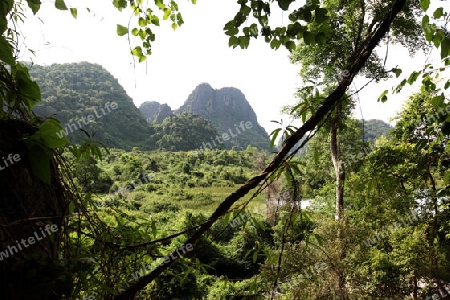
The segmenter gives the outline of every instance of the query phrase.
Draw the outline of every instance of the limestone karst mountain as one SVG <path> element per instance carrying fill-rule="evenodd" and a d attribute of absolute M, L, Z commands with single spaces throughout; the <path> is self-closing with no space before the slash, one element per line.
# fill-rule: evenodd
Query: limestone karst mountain
<path fill-rule="evenodd" d="M 261 149 L 268 149 L 269 143 L 269 136 L 259 124 L 255 113 L 244 95 L 239 89 L 231 87 L 226 87 L 216 90 L 211 87 L 208 83 L 202 83 L 195 88 L 181 107 L 172 113 L 179 114 L 185 112 L 200 116 L 211 122 L 216 128 L 220 136 L 228 137 L 228 140 L 223 139 L 224 145 L 228 148 L 244 149 L 249 145 L 255 146 Z M 145 102 L 139 108 L 150 123 L 162 123 L 162 117 L 168 113 L 167 108 L 157 102 Z M 216 141 L 215 137 L 210 137 Z M 220 137 L 218 141 L 223 141 Z M 210 142 L 207 138 L 205 142 Z"/>

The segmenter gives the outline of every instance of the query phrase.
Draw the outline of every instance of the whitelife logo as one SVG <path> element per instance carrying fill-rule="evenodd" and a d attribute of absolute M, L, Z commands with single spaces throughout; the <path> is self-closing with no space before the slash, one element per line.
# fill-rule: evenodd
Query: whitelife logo
<path fill-rule="evenodd" d="M 217 147 L 216 140 L 219 144 L 223 144 L 226 141 L 230 140 L 230 136 L 233 138 L 245 131 L 246 129 L 250 129 L 254 126 L 253 125 L 250 121 L 246 121 L 244 125 L 244 121 L 241 121 L 239 125 L 241 129 L 240 131 L 238 127 L 235 123 L 234 125 L 236 132 L 236 134 L 234 134 L 232 129 L 230 128 L 228 129 L 228 133 L 225 132 L 219 135 L 218 135 L 214 138 L 211 137 L 211 141 L 214 145 L 214 147 Z M 212 150 L 213 148 L 212 144 L 209 142 L 203 142 L 201 147 L 197 149 L 193 150 L 196 152 L 202 152 L 209 148 L 210 149 Z M 230 135 L 228 135 L 229 132 Z"/>
<path fill-rule="evenodd" d="M 83 121 L 83 124 L 86 125 L 93 121 L 97 118 L 98 119 L 102 117 L 111 112 L 111 109 L 115 111 L 118 107 L 118 104 L 115 102 L 109 103 L 111 102 L 106 102 L 104 108 L 105 109 L 101 108 L 102 115 L 98 114 L 97 110 L 94 110 L 94 114 L 91 114 L 86 117 L 81 117 L 81 119 L 74 123 L 68 123 L 64 128 L 64 129 L 59 132 L 56 133 L 59 138 L 63 138 L 63 137 L 68 135 L 69 133 L 69 128 L 72 134 L 74 130 L 78 130 L 84 126 L 79 122 Z M 104 109 L 108 110 L 107 111 L 106 113 Z"/>
<path fill-rule="evenodd" d="M 0 171 L 1 171 L 12 165 L 16 162 L 17 162 L 21 160 L 21 158 L 19 154 L 14 154 L 14 155 L 10 153 L 5 160 L 5 157 L 2 157 L 3 161 L 3 167 L 1 161 L 0 163 Z M 9 160 L 9 165 L 8 163 Z"/>
<path fill-rule="evenodd" d="M 189 243 L 185 245 L 184 244 L 179 247 L 176 251 L 176 253 L 174 256 L 173 252 L 170 256 L 166 256 L 165 255 L 164 260 L 161 264 L 162 265 L 169 263 L 171 260 L 175 260 L 183 256 L 188 252 L 189 252 L 193 250 L 193 244 Z M 148 265 L 143 265 L 143 267 L 137 271 L 131 274 L 132 278 L 128 282 L 137 281 L 140 280 L 138 279 L 144 276 L 146 271 L 150 271 L 152 266 Z M 180 249 L 181 251 L 183 253 L 180 253 Z"/>
<path fill-rule="evenodd" d="M 20 242 L 16 240 L 16 246 L 8 246 L 7 249 L 2 252 L 0 252 L 0 261 L 1 261 L 19 252 L 19 250 L 22 251 L 22 244 L 24 249 L 32 245 L 37 241 L 35 240 L 39 241 L 45 238 L 58 231 L 58 229 L 57 225 L 53 224 L 54 225 L 48 225 L 48 223 L 45 227 L 45 231 L 46 231 L 48 235 L 47 236 L 42 227 L 40 228 L 41 234 L 40 236 L 38 232 L 34 232 L 34 236 L 29 237 L 27 240 L 23 239 L 22 238 Z M 14 249 L 14 254 L 13 252 Z"/>

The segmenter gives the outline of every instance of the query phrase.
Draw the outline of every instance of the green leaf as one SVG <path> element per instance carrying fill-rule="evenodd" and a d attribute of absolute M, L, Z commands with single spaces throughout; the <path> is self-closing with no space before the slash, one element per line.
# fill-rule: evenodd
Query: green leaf
<path fill-rule="evenodd" d="M 160 10 L 164 10 L 165 6 L 163 2 L 163 0 L 155 0 L 155 4 Z"/>
<path fill-rule="evenodd" d="M 295 37 L 301 32 L 302 28 L 301 24 L 298 22 L 294 22 L 296 23 L 290 24 L 288 25 L 286 33 L 287 36 Z"/>
<path fill-rule="evenodd" d="M 137 28 L 133 28 L 131 32 L 133 34 L 131 35 L 138 36 L 139 32 L 139 29 Z"/>
<path fill-rule="evenodd" d="M 437 30 L 435 34 L 432 39 L 432 41 L 437 49 L 438 47 L 439 49 L 439 45 L 441 45 L 441 42 L 445 39 L 445 35 L 444 31 L 440 30 Z"/>
<path fill-rule="evenodd" d="M 318 8 L 316 9 L 315 10 L 315 22 L 318 23 L 322 23 L 328 19 L 328 16 L 326 16 L 327 12 L 327 9 L 323 8 Z"/>
<path fill-rule="evenodd" d="M 64 1 L 65 0 L 55 0 L 55 7 L 60 10 L 68 10 L 68 9 Z"/>
<path fill-rule="evenodd" d="M 320 246 L 323 246 L 323 239 L 320 235 L 316 234 L 314 234 L 314 236 Z"/>
<path fill-rule="evenodd" d="M 40 0 L 27 0 L 28 5 L 31 10 L 32 10 L 33 14 L 35 14 L 39 11 L 41 3 Z"/>
<path fill-rule="evenodd" d="M 242 49 L 247 49 L 249 45 L 250 41 L 250 37 L 248 36 L 240 36 L 239 39 L 239 45 L 241 48 Z"/>
<path fill-rule="evenodd" d="M 444 180 L 445 184 L 449 184 L 450 182 L 450 171 L 445 171 L 444 176 Z"/>
<path fill-rule="evenodd" d="M 303 12 L 302 13 L 301 17 L 299 18 L 307 22 L 308 23 L 310 23 L 312 20 L 312 14 L 310 10 L 304 9 L 299 11 Z"/>
<path fill-rule="evenodd" d="M 33 174 L 44 182 L 50 184 L 51 180 L 50 161 L 52 153 L 36 144 L 32 144 L 32 146 L 28 148 L 28 158 L 30 162 Z"/>
<path fill-rule="evenodd" d="M 443 59 L 450 55 L 450 37 L 448 37 L 446 36 L 444 40 L 441 43 L 441 59 Z"/>
<path fill-rule="evenodd" d="M 128 28 L 119 24 L 117 24 L 117 34 L 120 36 L 126 35 L 128 32 Z"/>
<path fill-rule="evenodd" d="M 235 36 L 230 36 L 228 46 L 229 44 L 229 48 L 230 47 L 236 48 L 234 47 L 238 46 L 239 42 L 239 39 Z"/>
<path fill-rule="evenodd" d="M 380 101 L 383 103 L 387 101 L 388 99 L 386 95 L 388 94 L 388 90 L 386 90 L 378 97 L 377 102 L 381 102 Z"/>
<path fill-rule="evenodd" d="M 450 86 L 450 80 L 449 80 L 445 83 L 444 88 L 445 89 L 447 90 Z"/>
<path fill-rule="evenodd" d="M 10 44 L 7 41 L 4 36 L 0 36 L 0 60 L 4 62 L 9 65 L 13 65 L 15 62 L 15 60 L 12 53 L 12 48 Z"/>
<path fill-rule="evenodd" d="M 167 20 L 169 17 L 171 13 L 171 9 L 169 8 L 164 8 L 163 20 Z"/>
<path fill-rule="evenodd" d="M 420 74 L 420 72 L 414 71 L 407 80 L 407 82 L 411 85 L 415 82 Z"/>
<path fill-rule="evenodd" d="M 259 252 L 255 251 L 253 253 L 252 260 L 253 258 L 253 263 L 256 263 L 258 258 L 258 253 Z"/>
<path fill-rule="evenodd" d="M 131 52 L 134 56 L 138 57 L 139 62 L 142 62 L 146 60 L 146 56 L 143 54 L 142 49 L 140 46 L 136 46 Z"/>
<path fill-rule="evenodd" d="M 37 83 L 30 78 L 27 67 L 20 63 L 17 63 L 15 67 L 15 78 L 19 87 L 21 93 L 26 96 L 27 103 L 26 103 L 30 110 L 31 110 L 36 102 L 41 100 L 41 94 L 40 89 Z"/>
<path fill-rule="evenodd" d="M 159 17 L 155 15 L 154 14 L 151 18 L 151 23 L 155 25 L 156 26 L 160 26 Z"/>
<path fill-rule="evenodd" d="M 296 45 L 295 42 L 291 41 L 288 41 L 285 46 L 290 52 L 294 51 L 296 49 Z"/>
<path fill-rule="evenodd" d="M 272 136 L 270 143 L 270 148 L 273 148 L 275 143 L 275 141 L 278 135 L 281 130 L 281 128 L 276 128 L 278 129 L 273 130 L 271 134 L 269 135 Z"/>
<path fill-rule="evenodd" d="M 426 11 L 428 10 L 430 4 L 430 0 L 420 0 L 420 5 L 423 10 Z"/>
<path fill-rule="evenodd" d="M 444 12 L 443 7 L 439 7 L 441 8 L 436 9 L 434 13 L 433 12 L 433 17 L 436 19 L 438 19 L 442 17 L 443 15 L 444 17 Z"/>
<path fill-rule="evenodd" d="M 304 31 L 306 32 L 303 32 L 303 38 L 306 44 L 309 45 L 314 44 L 315 42 L 315 35 L 312 33 L 308 31 Z"/>
<path fill-rule="evenodd" d="M 278 4 L 281 9 L 284 10 L 288 10 L 289 7 L 292 2 L 294 2 L 294 0 L 278 0 Z"/>
<path fill-rule="evenodd" d="M 315 42 L 319 45 L 324 45 L 326 42 L 327 41 L 326 36 L 324 33 L 321 32 L 315 36 Z"/>
<path fill-rule="evenodd" d="M 77 17 L 77 8 L 70 8 L 70 11 L 72 15 L 76 20 Z"/>
<path fill-rule="evenodd" d="M 396 78 L 397 78 L 401 75 L 402 71 L 402 70 L 397 68 L 393 68 L 392 71 L 396 74 Z"/>
<path fill-rule="evenodd" d="M 63 147 L 69 142 L 64 134 L 61 138 L 56 134 L 63 130 L 58 120 L 48 118 L 47 121 L 41 124 L 38 131 L 32 136 L 32 139 L 37 139 L 50 148 L 54 148 Z"/>

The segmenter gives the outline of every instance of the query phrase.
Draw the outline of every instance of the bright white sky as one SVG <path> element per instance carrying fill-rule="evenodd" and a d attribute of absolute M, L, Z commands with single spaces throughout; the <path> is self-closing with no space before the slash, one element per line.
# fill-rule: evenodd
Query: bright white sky
<path fill-rule="evenodd" d="M 161 28 L 156 31 L 156 40 L 153 45 L 153 53 L 145 63 L 138 63 L 134 66 L 126 36 L 120 37 L 116 36 L 116 23 L 127 25 L 130 15 L 128 10 L 120 13 L 112 7 L 111 1 L 66 0 L 68 7 L 78 7 L 78 19 L 73 19 L 68 11 L 59 11 L 54 8 L 54 1 L 45 1 L 37 18 L 29 16 L 25 25 L 20 25 L 26 46 L 36 51 L 36 57 L 31 56 L 27 51 L 22 51 L 22 60 L 32 60 L 38 64 L 47 64 L 86 61 L 99 64 L 113 74 L 138 106 L 145 101 L 156 101 L 170 105 L 174 109 L 179 108 L 198 84 L 206 81 L 215 89 L 232 86 L 241 90 L 257 114 L 259 123 L 270 133 L 277 126 L 269 121 L 283 119 L 288 122 L 288 117 L 279 113 L 282 106 L 295 103 L 294 93 L 301 83 L 297 73 L 300 67 L 290 64 L 287 50 L 281 48 L 275 52 L 262 40 L 252 40 L 248 50 L 232 49 L 228 47 L 228 38 L 223 32 L 223 27 L 226 22 L 234 17 L 238 7 L 236 1 L 224 0 L 205 1 L 198 0 L 196 5 L 190 4 L 188 0 L 179 1 L 179 7 L 186 24 L 174 31 L 170 27 L 170 23 L 161 20 Z M 377 118 L 387 121 L 394 116 L 405 98 L 415 90 L 407 87 L 400 96 L 390 97 L 388 103 L 377 103 L 376 100 L 383 90 L 391 88 L 393 84 L 401 81 L 400 80 L 368 85 L 360 94 L 363 115 L 365 119 Z M 401 79 L 412 71 L 422 67 L 424 59 L 410 59 L 406 50 L 390 47 L 387 67 L 398 66 L 404 70 Z M 287 22 L 287 14 L 273 16 L 278 23 Z M 368 80 L 358 79 L 354 82 L 359 89 Z M 361 119 L 359 107 L 355 111 L 354 117 Z M 91 13 L 87 13 L 86 7 L 91 8 Z"/>

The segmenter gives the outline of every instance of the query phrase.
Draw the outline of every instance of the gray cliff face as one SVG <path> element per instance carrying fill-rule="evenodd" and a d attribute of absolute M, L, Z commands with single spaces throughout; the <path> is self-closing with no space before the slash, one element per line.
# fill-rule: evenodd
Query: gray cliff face
<path fill-rule="evenodd" d="M 219 134 L 232 132 L 236 137 L 225 143 L 227 147 L 236 147 L 240 149 L 245 148 L 248 144 L 264 149 L 268 149 L 269 141 L 268 135 L 262 127 L 258 124 L 257 117 L 255 113 L 242 92 L 238 89 L 231 87 L 225 87 L 215 91 L 208 83 L 202 83 L 195 88 L 183 105 L 174 113 L 188 112 L 195 115 L 199 115 L 208 120 L 217 128 Z M 241 129 L 242 123 L 251 124 L 251 128 Z"/>
<path fill-rule="evenodd" d="M 161 124 L 165 118 L 166 118 L 173 114 L 172 109 L 166 104 L 161 104 L 153 122 L 153 123 L 157 124 Z"/>
<path fill-rule="evenodd" d="M 139 106 L 139 109 L 146 119 L 148 123 L 153 124 L 161 124 L 165 118 L 173 114 L 171 108 L 166 104 L 160 104 L 159 102 L 153 101 L 146 101 Z"/>

